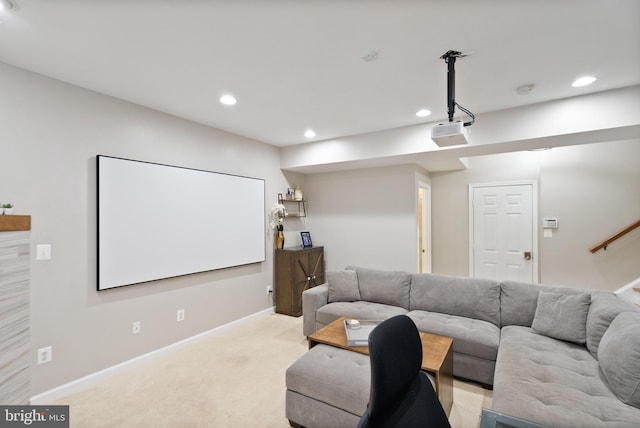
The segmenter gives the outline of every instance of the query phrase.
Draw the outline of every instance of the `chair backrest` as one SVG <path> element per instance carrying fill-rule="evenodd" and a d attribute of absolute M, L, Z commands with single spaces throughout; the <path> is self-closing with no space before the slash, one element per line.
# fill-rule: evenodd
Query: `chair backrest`
<path fill-rule="evenodd" d="M 369 405 L 358 426 L 360 428 L 413 427 L 450 427 L 447 417 L 427 376 L 421 372 L 422 354 L 422 343 L 417 329 L 413 321 L 405 315 L 398 315 L 382 322 L 369 334 L 369 348 L 371 368 L 371 385 Z"/>

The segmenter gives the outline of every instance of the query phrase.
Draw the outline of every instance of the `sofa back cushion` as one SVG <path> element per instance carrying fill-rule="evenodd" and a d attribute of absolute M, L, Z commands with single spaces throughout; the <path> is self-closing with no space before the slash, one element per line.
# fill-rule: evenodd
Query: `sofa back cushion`
<path fill-rule="evenodd" d="M 501 326 L 515 325 L 531 327 L 536 311 L 538 298 L 540 291 L 554 292 L 565 294 L 573 294 L 584 293 L 586 290 L 563 287 L 558 287 L 513 281 L 504 281 L 500 284 L 501 288 L 500 304 L 501 310 Z"/>
<path fill-rule="evenodd" d="M 497 282 L 485 279 L 456 277 L 424 273 L 412 274 L 411 281 L 410 310 L 421 310 L 459 316 L 487 321 L 500 327 L 500 286 Z"/>
<path fill-rule="evenodd" d="M 411 283 L 411 275 L 405 272 L 397 271 L 386 271 L 359 267 L 349 266 L 345 269 L 355 271 L 357 275 L 360 294 L 360 300 L 384 304 L 401 307 L 405 309 L 409 309 L 409 295 Z"/>
<path fill-rule="evenodd" d="M 622 312 L 613 320 L 600 341 L 598 352 L 598 358 L 601 370 L 614 394 L 622 401 L 627 404 L 640 408 L 640 312 Z"/>
<path fill-rule="evenodd" d="M 592 300 L 587 319 L 586 330 L 587 336 L 586 341 L 586 345 L 591 354 L 597 359 L 598 349 L 602 337 L 616 316 L 622 312 L 629 311 L 636 311 L 632 304 L 622 299 L 616 295 L 610 292 L 602 292 L 598 291 L 592 293 Z"/>
<path fill-rule="evenodd" d="M 357 275 L 355 271 L 349 270 L 342 271 L 326 271 L 326 277 L 328 288 L 328 303 L 339 302 L 351 302 L 360 300 L 360 296 Z"/>
<path fill-rule="evenodd" d="M 583 344 L 586 342 L 586 322 L 592 296 L 588 293 L 572 294 L 557 293 L 541 291 L 538 298 L 536 311 L 531 327 L 534 332 L 540 334 L 560 340 Z"/>

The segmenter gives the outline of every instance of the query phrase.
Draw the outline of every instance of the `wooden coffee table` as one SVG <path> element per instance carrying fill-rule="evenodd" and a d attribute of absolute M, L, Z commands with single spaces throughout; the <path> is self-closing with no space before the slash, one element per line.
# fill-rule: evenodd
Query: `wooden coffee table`
<path fill-rule="evenodd" d="M 421 332 L 419 332 L 421 338 L 423 351 L 422 370 L 434 375 L 436 392 L 447 415 L 450 414 L 453 401 L 453 363 L 452 338 Z M 367 346 L 348 346 L 344 323 L 345 317 L 341 317 L 308 337 L 309 350 L 317 344 L 324 344 L 368 355 L 369 351 Z"/>

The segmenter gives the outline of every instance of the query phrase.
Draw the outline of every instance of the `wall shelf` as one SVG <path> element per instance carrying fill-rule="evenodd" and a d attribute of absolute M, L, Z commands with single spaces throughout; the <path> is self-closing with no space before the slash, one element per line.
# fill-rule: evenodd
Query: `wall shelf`
<path fill-rule="evenodd" d="M 306 217 L 306 199 L 296 200 L 290 199 L 286 199 L 279 197 L 277 202 L 285 206 L 285 217 Z"/>
<path fill-rule="evenodd" d="M 23 231 L 31 229 L 31 216 L 27 215 L 0 215 L 0 231 L 6 232 L 9 231 Z"/>

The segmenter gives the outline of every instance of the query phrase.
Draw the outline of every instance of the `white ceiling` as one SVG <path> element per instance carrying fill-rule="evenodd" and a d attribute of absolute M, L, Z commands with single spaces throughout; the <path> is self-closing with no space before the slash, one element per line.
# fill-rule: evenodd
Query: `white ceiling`
<path fill-rule="evenodd" d="M 472 53 L 456 62 L 456 100 L 476 114 L 609 89 L 640 84 L 640 0 L 544 0 L 530 1 L 496 0 L 485 1 L 469 0 L 234 0 L 14 0 L 18 8 L 2 13 L 0 29 L 0 61 L 60 80 L 267 143 L 284 146 L 446 119 L 446 64 L 439 57 L 449 49 Z M 599 79 L 587 88 L 573 88 L 570 84 L 576 78 L 589 73 Z M 222 106 L 217 99 L 224 93 L 233 93 L 239 102 L 233 107 Z M 536 90 L 526 97 L 516 94 L 517 86 L 534 82 Z M 380 54 L 376 61 L 366 62 L 361 57 L 371 48 Z M 433 111 L 432 117 L 418 118 L 414 113 L 423 107 Z M 318 135 L 310 141 L 302 135 L 307 128 L 313 128 Z"/>

